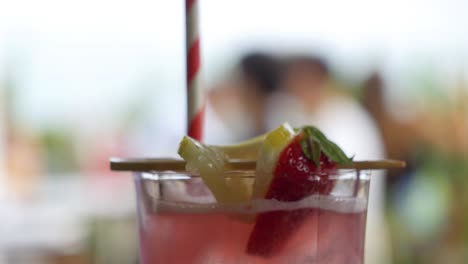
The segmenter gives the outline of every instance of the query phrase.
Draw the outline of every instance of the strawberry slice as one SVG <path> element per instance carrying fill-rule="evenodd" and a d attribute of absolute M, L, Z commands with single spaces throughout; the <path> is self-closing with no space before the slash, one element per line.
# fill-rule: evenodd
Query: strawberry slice
<path fill-rule="evenodd" d="M 275 199 L 281 201 L 296 201 L 314 194 L 321 194 L 326 195 L 330 193 L 334 186 L 334 180 L 329 179 L 329 174 L 336 170 L 335 162 L 342 163 L 351 161 L 343 158 L 344 154 L 335 144 L 327 140 L 320 131 L 312 127 L 307 127 L 288 144 L 282 151 L 275 166 L 265 199 Z M 310 213 L 311 209 L 300 209 L 291 211 L 273 211 L 259 214 L 256 219 L 256 223 L 248 241 L 247 250 L 249 254 L 268 257 L 279 251 L 284 245 L 293 232 L 297 229 Z"/>
<path fill-rule="evenodd" d="M 320 157 L 320 169 L 318 169 L 315 163 L 307 158 L 302 149 L 300 143 L 302 135 L 298 135 L 293 140 L 282 152 L 279 159 L 274 172 L 274 177 L 271 182 L 268 192 L 265 199 L 275 199 L 281 201 L 296 201 L 312 194 L 327 194 L 333 189 L 333 182 L 328 180 L 328 173 L 334 169 L 335 165 L 329 158 L 322 154 Z"/>

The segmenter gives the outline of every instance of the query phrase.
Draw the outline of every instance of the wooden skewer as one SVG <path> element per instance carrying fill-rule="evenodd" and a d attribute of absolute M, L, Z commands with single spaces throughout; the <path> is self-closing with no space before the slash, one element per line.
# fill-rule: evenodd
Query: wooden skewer
<path fill-rule="evenodd" d="M 340 165 L 339 168 L 344 169 L 348 169 L 367 170 L 371 170 L 392 169 L 399 169 L 403 168 L 407 165 L 404 161 L 396 160 L 384 159 L 386 160 L 365 161 L 356 161 L 351 165 Z"/>
<path fill-rule="evenodd" d="M 112 171 L 132 171 L 136 172 L 153 171 L 177 171 L 184 172 L 186 163 L 182 160 L 178 159 L 134 159 L 110 158 L 110 165 Z M 407 165 L 404 161 L 394 160 L 386 160 L 364 161 L 355 161 L 350 165 L 341 165 L 337 168 L 344 169 L 369 170 L 401 169 Z M 253 171 L 256 167 L 256 161 L 250 160 L 229 160 L 228 164 L 230 170 L 248 170 Z"/>

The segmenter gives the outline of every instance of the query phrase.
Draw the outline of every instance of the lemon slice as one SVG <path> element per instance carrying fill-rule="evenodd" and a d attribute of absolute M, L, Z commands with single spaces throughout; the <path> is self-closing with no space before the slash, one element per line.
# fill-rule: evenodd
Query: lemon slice
<path fill-rule="evenodd" d="M 252 189 L 252 184 L 248 182 L 250 180 L 242 177 L 225 177 L 225 173 L 229 168 L 227 161 L 229 157 L 224 153 L 222 149 L 208 146 L 201 143 L 189 137 L 184 137 L 181 142 L 179 148 L 179 154 L 186 162 L 186 167 L 187 171 L 200 175 L 205 183 L 219 203 L 227 203 L 244 202 L 250 200 Z M 237 152 L 241 153 L 240 148 Z"/>
<path fill-rule="evenodd" d="M 293 128 L 288 124 L 284 124 L 276 129 L 268 133 L 235 145 L 218 146 L 214 145 L 206 145 L 189 137 L 185 136 L 180 143 L 178 153 L 186 162 L 186 170 L 201 176 L 204 182 L 210 190 L 218 202 L 225 203 L 245 202 L 252 199 L 263 198 L 267 191 L 270 182 L 272 178 L 272 173 L 281 152 L 289 143 L 295 134 Z M 225 173 L 231 169 L 228 160 L 237 159 L 257 160 L 256 173 L 255 178 L 238 177 L 234 176 L 230 177 L 225 177 Z"/>
<path fill-rule="evenodd" d="M 234 145 L 210 145 L 208 146 L 214 149 L 219 150 L 225 154 L 229 159 L 255 160 L 256 160 L 258 156 L 258 152 L 262 144 L 268 133 L 264 134 L 256 137 L 239 143 Z"/>
<path fill-rule="evenodd" d="M 259 150 L 256 168 L 256 175 L 253 190 L 252 199 L 259 199 L 264 198 L 268 190 L 268 188 L 273 177 L 273 171 L 278 161 L 280 155 L 283 150 L 291 141 L 295 135 L 294 129 L 289 124 L 285 123 L 276 129 L 270 132 L 265 138 Z"/>

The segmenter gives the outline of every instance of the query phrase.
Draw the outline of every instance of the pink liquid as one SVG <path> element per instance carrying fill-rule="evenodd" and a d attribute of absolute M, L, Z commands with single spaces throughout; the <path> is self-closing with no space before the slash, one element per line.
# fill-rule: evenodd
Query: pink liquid
<path fill-rule="evenodd" d="M 254 226 L 254 222 L 244 222 L 218 211 L 208 211 L 195 213 L 191 212 L 176 211 L 140 212 L 140 252 L 142 264 L 212 264 L 259 264 L 266 263 L 270 264 L 283 263 L 291 264 L 300 263 L 358 264 L 363 263 L 364 241 L 366 214 L 365 209 L 348 211 L 328 209 L 306 208 L 308 209 L 295 209 L 307 211 L 307 217 L 297 226 L 291 226 L 291 234 L 280 249 L 268 258 L 250 255 L 246 254 L 246 246 L 251 232 Z"/>

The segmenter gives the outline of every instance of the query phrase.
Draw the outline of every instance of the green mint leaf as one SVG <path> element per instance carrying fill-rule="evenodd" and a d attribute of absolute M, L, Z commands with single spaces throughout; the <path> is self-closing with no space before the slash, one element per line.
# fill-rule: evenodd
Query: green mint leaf
<path fill-rule="evenodd" d="M 320 159 L 321 147 L 319 143 L 314 137 L 312 133 L 309 132 L 311 131 L 304 130 L 304 135 L 300 142 L 301 147 L 303 152 L 308 159 L 314 162 L 317 167 L 321 166 L 320 165 Z"/>
<path fill-rule="evenodd" d="M 325 154 L 331 159 L 335 162 L 342 165 L 348 165 L 352 164 L 352 159 L 348 158 L 344 152 L 333 142 L 332 141 L 328 141 L 328 143 L 330 147 L 326 153 Z"/>
<path fill-rule="evenodd" d="M 304 137 L 300 142 L 301 148 L 304 154 L 309 160 L 313 160 L 313 157 L 312 152 L 310 146 L 308 142 Z"/>
<path fill-rule="evenodd" d="M 316 167 L 320 167 L 320 160 L 321 148 L 319 140 L 314 136 L 313 131 L 309 130 L 307 130 L 305 131 L 306 135 L 305 137 L 309 144 L 312 152 L 312 161 L 315 163 Z"/>
<path fill-rule="evenodd" d="M 312 151 L 313 156 L 313 160 L 316 166 L 316 167 L 320 167 L 320 162 L 321 148 L 320 143 L 314 140 L 312 146 L 313 146 Z"/>
<path fill-rule="evenodd" d="M 333 142 L 328 139 L 318 128 L 311 126 L 306 126 L 302 128 L 302 132 L 304 133 L 304 137 L 301 141 L 301 146 L 303 150 L 306 157 L 313 161 L 318 167 L 319 165 L 320 155 L 321 151 L 329 158 L 333 161 L 339 164 L 343 165 L 347 165 L 352 163 L 352 159 L 348 158 L 342 150 Z"/>

